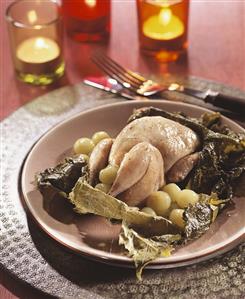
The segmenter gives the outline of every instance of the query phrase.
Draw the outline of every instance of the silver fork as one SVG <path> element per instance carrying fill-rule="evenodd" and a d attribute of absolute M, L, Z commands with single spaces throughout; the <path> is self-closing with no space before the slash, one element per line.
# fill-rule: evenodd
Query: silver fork
<path fill-rule="evenodd" d="M 101 53 L 97 53 L 91 58 L 94 63 L 107 74 L 112 78 L 116 80 L 119 84 L 135 93 L 146 97 L 154 95 L 163 91 L 174 91 L 182 93 L 194 97 L 203 101 L 203 102 L 210 103 L 217 107 L 235 112 L 235 113 L 244 117 L 245 105 L 245 99 L 239 98 L 232 96 L 225 95 L 221 93 L 208 89 L 206 91 L 202 91 L 194 89 L 181 85 L 177 83 L 173 83 L 169 85 L 161 85 L 151 80 L 146 79 L 142 76 L 132 71 L 127 69 L 120 65 L 109 57 Z"/>
<path fill-rule="evenodd" d="M 102 70 L 108 75 L 115 80 L 124 87 L 131 90 L 136 93 L 147 97 L 161 92 L 165 90 L 176 91 L 181 91 L 183 87 L 175 82 L 171 84 L 167 87 L 160 85 L 152 80 L 146 79 L 142 76 L 134 72 L 123 67 L 109 57 L 104 54 L 100 53 L 95 53 L 90 59 Z"/>

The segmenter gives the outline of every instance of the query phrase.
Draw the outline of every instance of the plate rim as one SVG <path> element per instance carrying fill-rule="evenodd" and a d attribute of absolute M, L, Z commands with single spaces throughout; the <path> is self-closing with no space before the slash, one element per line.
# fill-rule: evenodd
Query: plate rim
<path fill-rule="evenodd" d="M 59 122 L 42 134 L 31 147 L 23 161 L 19 176 L 20 195 L 32 217 L 38 225 L 50 237 L 66 248 L 85 257 L 98 261 L 114 265 L 126 267 L 132 267 L 133 263 L 132 258 L 123 255 L 108 253 L 104 251 L 92 248 L 83 250 L 77 248 L 64 242 L 49 231 L 48 227 L 44 221 L 35 217 L 35 212 L 28 200 L 23 187 L 26 168 L 31 154 L 33 151 L 47 134 L 49 134 L 65 125 L 72 120 L 81 117 L 85 114 L 104 109 L 109 107 L 129 105 L 135 106 L 135 104 L 142 105 L 152 103 L 153 106 L 163 102 L 177 107 L 182 106 L 193 108 L 201 113 L 208 112 L 214 112 L 212 110 L 199 106 L 181 102 L 176 102 L 165 100 L 139 100 L 135 101 L 118 102 L 104 105 L 102 105 L 81 111 L 72 115 L 66 119 Z M 194 258 L 180 257 L 159 258 L 150 263 L 147 268 L 153 268 L 157 269 L 169 267 L 177 267 L 191 264 L 217 256 L 233 248 L 242 242 L 245 232 L 241 229 L 233 236 L 215 246 L 211 247 L 213 250 L 203 254 L 203 249 L 198 256 Z M 229 118 L 222 115 L 222 119 L 231 123 L 237 127 L 242 131 L 245 131 L 241 126 Z M 96 252 L 96 254 L 91 253 L 91 250 Z"/>

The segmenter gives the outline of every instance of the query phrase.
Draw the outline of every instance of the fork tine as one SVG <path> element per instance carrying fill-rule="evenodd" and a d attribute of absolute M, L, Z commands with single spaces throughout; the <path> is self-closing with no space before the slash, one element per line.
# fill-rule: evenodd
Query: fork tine
<path fill-rule="evenodd" d="M 119 73 L 110 65 L 105 61 L 96 56 L 94 56 L 91 58 L 94 63 L 95 63 L 110 76 L 116 80 L 122 85 L 127 88 L 129 88 L 135 92 L 136 92 L 140 85 L 131 81 L 127 80 L 123 74 Z"/>
<path fill-rule="evenodd" d="M 141 83 L 133 81 L 126 76 L 122 71 L 118 71 L 118 70 L 114 68 L 114 66 L 109 63 L 111 62 L 109 62 L 101 56 L 96 56 L 96 59 L 102 63 L 100 64 L 103 64 L 115 74 L 119 77 L 126 83 L 131 84 L 129 85 L 134 86 L 135 89 L 138 89 L 141 84 Z"/>
<path fill-rule="evenodd" d="M 94 57 L 91 57 L 91 60 L 102 70 L 108 75 L 119 82 L 121 84 L 123 84 L 119 81 L 121 81 L 120 78 L 119 78 L 103 64 Z"/>
<path fill-rule="evenodd" d="M 98 53 L 96 56 L 104 60 L 109 64 L 119 73 L 126 77 L 127 81 L 131 80 L 130 81 L 129 83 L 135 83 L 139 86 L 145 81 L 147 81 L 143 77 L 131 71 L 126 69 L 108 56 L 102 53 Z"/>
<path fill-rule="evenodd" d="M 130 84 L 126 82 L 106 65 L 107 64 L 104 64 L 100 61 L 98 60 L 94 57 L 91 58 L 94 63 L 108 75 L 112 78 L 114 79 L 120 84 L 124 87 L 131 90 L 135 92 L 137 91 L 137 86 L 136 88 L 131 86 Z"/>
<path fill-rule="evenodd" d="M 122 69 L 128 77 L 141 83 L 141 84 L 145 82 L 146 80 L 145 78 L 138 74 L 130 70 L 125 68 L 120 65 L 114 60 L 111 57 L 107 56 L 104 54 L 104 55 L 108 60 L 109 61 L 115 65 L 116 66 Z"/>
<path fill-rule="evenodd" d="M 108 56 L 102 53 L 100 53 L 100 56 L 105 60 L 119 72 L 128 78 L 126 79 L 138 84 L 139 85 L 140 85 L 147 80 L 143 77 L 125 68 L 119 64 L 111 58 Z"/>

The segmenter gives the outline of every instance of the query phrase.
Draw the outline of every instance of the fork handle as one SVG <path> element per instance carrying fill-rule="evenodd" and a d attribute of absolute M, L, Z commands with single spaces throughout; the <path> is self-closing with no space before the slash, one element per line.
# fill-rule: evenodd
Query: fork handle
<path fill-rule="evenodd" d="M 213 104 L 215 106 L 223 108 L 237 113 L 241 115 L 244 115 L 245 113 L 245 99 L 229 96 L 219 93 L 214 93 L 212 94 L 208 94 L 206 98 L 204 100 L 205 102 Z"/>

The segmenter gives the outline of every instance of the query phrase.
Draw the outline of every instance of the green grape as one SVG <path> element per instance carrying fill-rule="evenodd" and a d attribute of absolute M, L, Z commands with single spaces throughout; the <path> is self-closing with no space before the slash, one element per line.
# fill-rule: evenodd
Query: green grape
<path fill-rule="evenodd" d="M 92 137 L 92 140 L 95 145 L 97 144 L 102 140 L 106 138 L 110 138 L 109 134 L 107 132 L 103 131 L 99 131 L 99 132 L 94 133 Z"/>
<path fill-rule="evenodd" d="M 164 216 L 167 212 L 171 204 L 171 199 L 169 195 L 166 192 L 162 191 L 155 191 L 157 192 L 153 192 L 147 199 L 147 206 L 154 210 L 158 216 Z"/>
<path fill-rule="evenodd" d="M 152 208 L 148 207 L 143 207 L 145 208 L 142 208 L 141 212 L 143 212 L 150 215 L 155 216 L 156 216 L 156 214 L 154 210 Z"/>
<path fill-rule="evenodd" d="M 176 202 L 177 196 L 178 198 L 179 193 L 181 190 L 175 183 L 171 183 L 166 185 L 161 189 L 164 191 L 168 193 L 171 198 L 172 201 L 175 202 Z"/>
<path fill-rule="evenodd" d="M 107 184 L 112 184 L 114 181 L 116 177 L 118 169 L 118 167 L 110 165 L 108 165 L 108 166 L 100 171 L 99 175 L 99 179 L 102 183 Z"/>
<path fill-rule="evenodd" d="M 188 189 L 183 189 L 179 194 L 177 198 L 177 203 L 180 208 L 184 208 L 188 207 L 189 204 L 193 205 L 197 202 L 198 202 L 199 197 L 197 193 L 193 191 Z"/>
<path fill-rule="evenodd" d="M 183 216 L 184 210 L 182 209 L 173 209 L 170 214 L 169 217 L 170 221 L 174 223 L 177 226 L 181 228 L 184 228 L 185 226 L 185 221 L 183 220 Z"/>
<path fill-rule="evenodd" d="M 78 154 L 82 154 L 89 155 L 92 151 L 94 147 L 94 144 L 91 139 L 87 138 L 79 138 L 75 143 L 73 147 L 75 153 Z"/>

